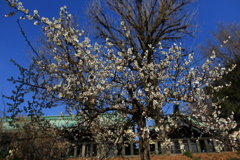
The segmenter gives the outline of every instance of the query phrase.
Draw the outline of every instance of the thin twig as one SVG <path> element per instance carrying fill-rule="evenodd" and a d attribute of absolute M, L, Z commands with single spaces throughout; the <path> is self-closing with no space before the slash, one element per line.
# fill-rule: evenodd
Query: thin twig
<path fill-rule="evenodd" d="M 28 45 L 31 49 L 36 55 L 40 60 L 40 57 L 37 52 L 31 44 L 31 42 L 30 42 L 25 34 L 25 32 L 24 32 L 22 27 L 21 26 L 20 21 L 19 23 L 19 18 L 17 21 L 19 27 L 22 34 L 25 39 L 25 40 L 28 44 Z"/>

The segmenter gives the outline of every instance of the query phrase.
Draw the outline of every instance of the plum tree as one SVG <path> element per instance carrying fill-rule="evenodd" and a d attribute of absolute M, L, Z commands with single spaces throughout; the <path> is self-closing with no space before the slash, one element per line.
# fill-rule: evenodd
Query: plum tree
<path fill-rule="evenodd" d="M 221 86 L 211 86 L 211 83 L 221 78 L 223 74 L 227 73 L 225 69 L 217 66 L 210 67 L 215 57 L 214 51 L 210 58 L 205 61 L 201 66 L 192 66 L 193 53 L 185 54 L 181 45 L 174 43 L 168 47 L 163 43 L 160 42 L 166 40 L 161 37 L 154 39 L 145 37 L 158 36 L 157 32 L 147 32 L 139 30 L 142 36 L 137 36 L 137 28 L 133 32 L 133 26 L 128 27 L 132 21 L 123 20 L 119 22 L 120 29 L 114 31 L 121 33 L 120 41 L 114 41 L 114 36 L 108 28 L 104 28 L 110 33 L 102 37 L 105 38 L 105 45 L 101 45 L 97 43 L 92 43 L 88 37 L 84 37 L 83 31 L 78 30 L 76 26 L 71 25 L 72 15 L 67 12 L 66 6 L 60 8 L 60 17 L 51 20 L 45 17 L 41 17 L 35 9 L 33 16 L 29 13 L 28 9 L 25 9 L 21 2 L 11 1 L 7 1 L 12 8 L 25 14 L 28 19 L 32 21 L 34 25 L 42 25 L 43 31 L 48 41 L 47 45 L 49 50 L 40 52 L 35 51 L 35 56 L 32 57 L 34 63 L 30 67 L 26 69 L 18 65 L 21 72 L 20 77 L 11 79 L 17 86 L 13 96 L 8 97 L 14 102 L 9 103 L 12 117 L 23 111 L 34 120 L 39 120 L 43 114 L 42 108 L 52 108 L 59 105 L 64 105 L 67 113 L 73 116 L 77 122 L 77 127 L 80 129 L 84 127 L 91 129 L 98 123 L 100 114 L 120 114 L 124 119 L 113 134 L 106 131 L 110 127 L 104 127 L 99 129 L 101 135 L 96 138 L 106 138 L 105 134 L 112 134 L 116 141 L 122 136 L 130 137 L 133 135 L 132 126 L 136 125 L 137 130 L 136 133 L 139 140 L 140 154 L 142 160 L 149 160 L 149 130 L 148 121 L 153 121 L 158 134 L 158 138 L 162 140 L 162 147 L 168 148 L 171 143 L 168 134 L 181 125 L 167 113 L 169 106 L 177 105 L 181 106 L 178 112 L 178 117 L 186 120 L 190 118 L 194 119 L 198 123 L 192 124 L 203 132 L 211 135 L 221 140 L 229 138 L 229 131 L 237 126 L 231 115 L 227 120 L 218 116 L 220 114 L 219 107 L 217 102 L 211 104 L 211 110 L 207 110 L 208 106 L 208 100 L 213 96 L 204 91 L 203 87 L 207 86 L 212 87 L 215 91 L 221 89 Z M 155 14 L 144 20 L 144 15 L 140 15 L 139 22 L 140 26 L 145 22 L 155 23 L 154 18 L 157 17 Z M 156 3 L 161 2 L 168 6 L 171 4 L 180 5 L 177 9 L 183 5 L 185 1 L 156 1 Z M 23 107 L 19 107 L 24 103 L 24 96 L 30 92 L 33 96 L 33 100 Z M 145 5 L 140 1 L 134 1 L 134 3 L 143 13 L 148 15 Z M 100 119 L 106 123 L 111 123 L 111 119 Z M 238 134 L 231 135 L 234 141 L 238 138 Z M 149 6 L 155 9 L 153 5 L 155 1 L 150 1 Z M 165 35 L 176 34 L 170 30 Z M 191 114 L 183 114 L 185 110 L 191 111 Z M 130 7 L 132 1 L 126 1 Z M 111 7 L 116 4 L 108 2 Z M 115 1 L 120 4 L 124 1 Z M 169 30 L 167 26 L 164 30 Z M 132 33 L 136 36 L 131 37 Z M 169 14 L 173 12 L 165 12 Z M 119 134 L 115 134 L 117 130 Z M 160 8 L 165 6 L 160 5 Z"/>

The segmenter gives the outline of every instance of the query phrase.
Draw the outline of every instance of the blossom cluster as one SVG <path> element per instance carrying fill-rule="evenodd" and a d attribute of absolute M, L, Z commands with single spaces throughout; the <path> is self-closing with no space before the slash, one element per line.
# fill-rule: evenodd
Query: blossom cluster
<path fill-rule="evenodd" d="M 161 147 L 163 148 L 170 149 L 173 144 L 173 141 L 172 143 L 170 138 L 168 139 L 166 138 L 164 142 L 161 143 Z"/>

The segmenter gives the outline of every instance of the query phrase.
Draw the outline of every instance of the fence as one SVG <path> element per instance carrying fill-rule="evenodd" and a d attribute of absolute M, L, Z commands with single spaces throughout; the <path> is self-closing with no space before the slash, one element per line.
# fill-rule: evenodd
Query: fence
<path fill-rule="evenodd" d="M 139 155 L 139 146 L 137 141 L 134 143 L 130 143 L 126 145 L 128 146 L 119 146 L 108 144 L 98 144 L 95 142 L 85 142 L 81 143 L 68 151 L 70 157 L 96 157 L 103 153 L 105 153 L 110 157 L 117 157 L 121 155 L 128 156 L 135 156 Z M 209 138 L 210 137 L 203 137 L 205 138 L 195 139 L 184 138 L 182 139 L 171 139 L 172 144 L 170 150 L 169 148 L 168 153 L 175 154 L 181 154 L 185 151 L 188 151 L 193 153 L 212 152 L 216 152 L 216 147 L 218 147 L 219 143 L 217 140 Z M 154 144 L 149 144 L 149 150 L 150 154 L 157 154 L 155 155 L 167 153 L 165 149 L 161 147 L 161 141 L 157 140 L 153 140 Z M 227 147 L 223 147 L 224 152 L 225 151 L 232 151 L 232 149 Z M 182 143 L 184 144 L 184 150 L 179 148 Z"/>

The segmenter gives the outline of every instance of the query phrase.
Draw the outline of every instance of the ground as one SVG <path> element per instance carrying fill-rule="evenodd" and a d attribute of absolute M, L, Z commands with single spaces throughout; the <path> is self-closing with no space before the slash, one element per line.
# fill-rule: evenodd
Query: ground
<path fill-rule="evenodd" d="M 240 153 L 234 152 L 224 152 L 220 153 L 209 153 L 193 154 L 193 156 L 192 160 L 240 160 Z M 151 160 L 190 160 L 192 159 L 183 155 L 176 155 L 166 156 L 168 155 L 162 156 L 162 155 L 160 156 L 151 156 Z M 140 158 L 138 157 L 126 157 L 124 158 L 117 158 L 105 159 L 108 160 L 140 160 Z M 70 158 L 66 160 L 99 160 L 96 158 Z"/>

